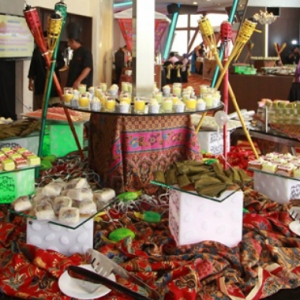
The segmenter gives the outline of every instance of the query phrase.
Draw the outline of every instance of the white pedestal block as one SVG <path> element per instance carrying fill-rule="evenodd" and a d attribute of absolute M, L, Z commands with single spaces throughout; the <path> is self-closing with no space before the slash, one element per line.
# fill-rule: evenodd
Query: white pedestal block
<path fill-rule="evenodd" d="M 200 149 L 213 154 L 223 154 L 223 132 L 218 133 L 217 131 L 202 131 L 198 132 L 198 141 L 200 148 Z M 227 131 L 227 143 L 226 141 L 227 146 L 226 147 L 228 153 L 230 149 L 230 131 Z"/>
<path fill-rule="evenodd" d="M 170 189 L 169 203 L 170 207 L 169 214 L 169 228 L 178 246 L 192 244 L 208 240 L 217 241 L 229 247 L 236 246 L 242 239 L 243 202 L 243 191 L 238 191 L 234 193 L 222 202 L 213 201 L 205 198 Z M 231 191 L 227 191 L 222 194 L 222 199 L 233 192 Z"/>
<path fill-rule="evenodd" d="M 75 253 L 85 253 L 89 248 L 93 248 L 93 243 L 94 221 L 92 217 L 91 219 L 76 229 L 72 229 L 53 224 L 48 223 L 48 221 L 44 221 L 29 219 L 27 219 L 27 232 L 26 243 L 34 245 L 45 250 L 49 249 L 53 250 L 68 256 Z"/>
<path fill-rule="evenodd" d="M 254 171 L 254 189 L 265 195 L 272 200 L 281 203 L 286 203 L 293 199 L 300 199 L 300 180 L 295 180 L 291 178 L 285 178 L 281 177 L 271 174 Z"/>

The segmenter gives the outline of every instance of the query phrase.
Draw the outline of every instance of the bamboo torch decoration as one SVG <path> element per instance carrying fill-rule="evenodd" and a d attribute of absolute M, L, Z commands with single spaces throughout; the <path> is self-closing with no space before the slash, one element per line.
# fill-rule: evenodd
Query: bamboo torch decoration
<path fill-rule="evenodd" d="M 261 31 L 256 30 L 257 23 L 256 22 L 252 22 L 246 19 L 242 25 L 240 30 L 239 31 L 237 36 L 231 53 L 225 65 L 223 70 L 220 75 L 216 84 L 217 89 L 220 85 L 222 81 L 224 75 L 229 66 L 233 59 L 237 60 L 241 53 L 245 45 L 250 39 L 254 31 L 261 32 Z"/>
<path fill-rule="evenodd" d="M 198 23 L 199 29 L 205 42 L 211 47 L 213 54 L 220 69 L 222 71 L 223 77 L 229 65 L 228 62 L 231 56 L 229 56 L 228 60 L 224 67 L 221 62 L 217 51 L 216 41 L 214 36 L 214 32 L 209 20 L 205 17 L 201 18 Z M 244 131 L 253 152 L 257 159 L 259 157 L 250 135 L 244 121 L 244 119 L 240 111 L 239 107 L 237 103 L 236 98 L 229 82 L 228 83 L 228 91 L 243 128 Z M 204 113 L 201 118 L 196 128 L 196 132 L 198 132 L 204 120 L 206 113 Z M 235 55 L 238 50 L 242 51 L 241 46 L 235 50 Z M 216 85 L 217 90 L 219 87 L 219 85 Z"/>
<path fill-rule="evenodd" d="M 49 68 L 51 64 L 51 57 L 46 45 L 43 35 L 42 28 L 36 8 L 26 4 L 25 1 L 26 6 L 23 12 L 25 19 L 30 30 L 34 38 L 35 42 L 39 48 L 45 60 L 47 68 Z M 64 108 L 65 113 L 73 135 L 75 140 L 82 160 L 84 157 L 77 135 L 71 118 L 67 109 Z M 53 81 L 58 92 L 61 101 L 62 103 L 63 95 L 62 90 L 58 79 L 55 73 L 53 73 Z M 42 139 L 40 137 L 39 154 L 40 156 L 43 140 L 43 136 Z M 62 1 L 59 3 L 63 3 Z"/>
<path fill-rule="evenodd" d="M 51 15 L 48 19 L 47 29 L 48 43 L 49 54 L 51 61 L 50 67 L 48 67 L 45 86 L 43 97 L 42 116 L 41 123 L 40 136 L 38 152 L 38 156 L 42 156 L 42 149 L 45 129 L 47 112 L 49 100 L 51 92 L 52 86 L 52 80 L 56 63 L 56 57 L 52 57 L 57 44 L 58 37 L 60 36 L 62 25 L 62 19 L 61 15 L 55 13 Z"/>

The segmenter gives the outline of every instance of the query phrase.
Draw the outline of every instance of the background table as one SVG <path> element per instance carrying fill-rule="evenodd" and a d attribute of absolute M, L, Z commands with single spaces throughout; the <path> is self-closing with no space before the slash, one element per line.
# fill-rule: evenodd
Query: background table
<path fill-rule="evenodd" d="M 173 162 L 189 159 L 201 159 L 197 135 L 189 114 L 153 116 L 128 116 L 91 113 L 89 129 L 89 147 L 88 154 L 90 167 L 101 177 L 102 184 L 106 187 L 110 187 L 114 189 L 118 192 L 143 189 L 146 193 L 151 194 L 155 193 L 158 188 L 150 183 L 153 178 L 153 172 L 157 170 L 165 171 Z"/>

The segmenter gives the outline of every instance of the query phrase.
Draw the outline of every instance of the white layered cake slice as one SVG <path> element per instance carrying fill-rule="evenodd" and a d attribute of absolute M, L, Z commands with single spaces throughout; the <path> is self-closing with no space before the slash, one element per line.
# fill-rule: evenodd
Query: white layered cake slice
<path fill-rule="evenodd" d="M 271 173 L 275 173 L 277 169 L 277 165 L 270 161 L 266 161 L 262 163 L 262 171 L 263 171 Z"/>

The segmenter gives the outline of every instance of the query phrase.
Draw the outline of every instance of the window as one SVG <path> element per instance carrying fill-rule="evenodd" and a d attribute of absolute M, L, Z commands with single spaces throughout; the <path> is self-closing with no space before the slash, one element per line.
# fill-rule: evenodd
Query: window
<path fill-rule="evenodd" d="M 196 32 L 197 31 L 196 37 L 190 49 L 192 50 L 197 46 L 201 44 L 203 40 L 202 37 L 202 36 L 199 30 L 197 28 Z M 190 37 L 189 44 L 191 43 L 195 33 L 195 30 L 191 30 L 190 33 Z"/>
<path fill-rule="evenodd" d="M 199 14 L 195 15 L 190 15 L 190 26 L 191 28 L 195 28 L 197 27 L 198 29 L 198 22 L 203 16 L 202 14 Z"/>
<path fill-rule="evenodd" d="M 188 15 L 179 15 L 178 17 L 177 24 L 176 28 L 187 28 L 188 26 Z"/>
<path fill-rule="evenodd" d="M 172 46 L 172 52 L 178 52 L 179 55 L 184 55 L 182 54 L 187 53 L 187 44 L 188 46 L 187 39 L 187 31 L 185 30 L 176 30 L 174 34 L 174 38 Z"/>

